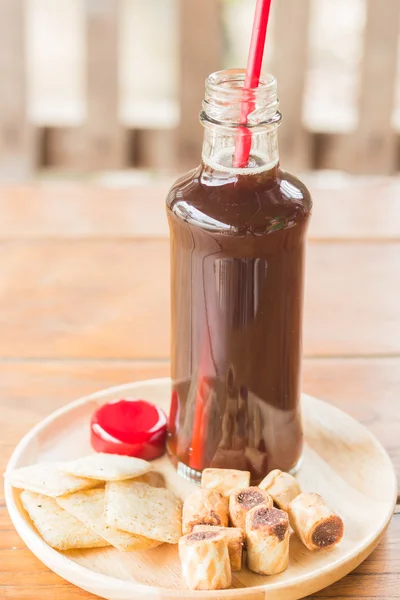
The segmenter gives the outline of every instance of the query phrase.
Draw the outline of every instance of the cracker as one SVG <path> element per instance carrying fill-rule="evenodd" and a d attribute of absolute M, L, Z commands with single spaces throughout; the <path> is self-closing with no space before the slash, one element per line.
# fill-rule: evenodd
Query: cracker
<path fill-rule="evenodd" d="M 81 478 L 66 473 L 63 469 L 64 463 L 59 462 L 55 463 L 40 463 L 14 470 L 5 474 L 5 476 L 10 482 L 13 487 L 22 489 L 52 497 L 55 497 L 80 490 L 92 488 L 101 484 L 99 480 Z"/>
<path fill-rule="evenodd" d="M 226 497 L 229 497 L 234 490 L 246 488 L 250 485 L 250 472 L 232 469 L 205 468 L 202 474 L 201 487 L 207 489 L 211 489 L 217 491 Z"/>
<path fill-rule="evenodd" d="M 105 491 L 102 487 L 97 489 L 86 490 L 57 498 L 58 504 L 70 514 L 74 516 L 88 528 L 103 538 L 113 546 L 122 551 L 135 550 L 145 550 L 157 546 L 160 542 L 152 540 L 125 532 L 106 524 L 104 516 L 105 498 Z"/>
<path fill-rule="evenodd" d="M 44 541 L 50 546 L 58 550 L 64 550 L 82 548 L 90 548 L 108 546 L 109 544 L 106 540 L 89 529 L 77 519 L 58 505 L 56 500 L 47 496 L 24 490 L 21 494 L 21 501 L 24 507 Z"/>
<path fill-rule="evenodd" d="M 107 524 L 137 535 L 141 535 L 148 538 L 170 543 L 177 543 L 182 533 L 182 505 L 180 499 L 169 490 L 162 488 L 155 488 L 143 483 L 132 481 L 123 481 L 121 482 L 110 482 L 106 484 L 106 501 L 105 516 Z"/>
<path fill-rule="evenodd" d="M 152 487 L 162 488 L 166 488 L 166 482 L 165 477 L 162 473 L 155 471 L 151 471 L 134 479 L 136 483 L 137 482 L 146 483 Z"/>
<path fill-rule="evenodd" d="M 114 454 L 96 453 L 64 464 L 65 471 L 75 476 L 106 481 L 115 481 L 131 479 L 150 471 L 152 467 L 150 463 L 144 460 L 133 457 Z"/>

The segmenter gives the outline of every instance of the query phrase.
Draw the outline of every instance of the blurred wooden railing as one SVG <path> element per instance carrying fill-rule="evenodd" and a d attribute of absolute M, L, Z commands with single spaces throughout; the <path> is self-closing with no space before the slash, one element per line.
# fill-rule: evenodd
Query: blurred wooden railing
<path fill-rule="evenodd" d="M 122 125 L 118 115 L 118 30 L 119 0 L 85 0 L 87 58 L 86 71 L 87 117 L 83 127 L 45 128 L 34 127 L 27 117 L 27 106 L 25 18 L 25 0 L 0 0 L 0 175 L 24 176 L 40 166 L 62 166 L 92 170 L 122 168 L 129 166 L 181 168 L 198 163 L 202 131 L 196 121 L 204 91 L 204 79 L 207 74 L 221 67 L 222 43 L 219 0 L 180 0 L 178 4 L 180 27 L 180 125 L 174 130 L 129 130 Z M 358 122 L 354 131 L 344 134 L 314 133 L 305 129 L 302 119 L 302 102 L 308 58 L 308 35 L 311 0 L 276 0 L 274 8 L 274 37 L 279 40 L 279 48 L 269 69 L 277 76 L 284 122 L 280 134 L 281 156 L 289 168 L 337 168 L 359 173 L 390 173 L 399 169 L 398 138 L 391 121 L 396 73 L 400 9 L 400 0 L 366 0 L 367 10 L 360 88 L 358 102 Z"/>

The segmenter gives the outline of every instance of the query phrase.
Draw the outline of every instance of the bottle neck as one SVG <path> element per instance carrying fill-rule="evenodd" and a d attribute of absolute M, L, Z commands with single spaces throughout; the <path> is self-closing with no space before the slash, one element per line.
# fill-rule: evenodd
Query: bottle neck
<path fill-rule="evenodd" d="M 214 169 L 236 173 L 250 174 L 270 170 L 277 164 L 279 159 L 278 152 L 277 128 L 281 120 L 277 95 L 276 79 L 271 75 L 261 77 L 257 88 L 245 88 L 245 72 L 242 68 L 213 73 L 207 78 L 205 94 L 200 120 L 205 129 L 202 156 L 204 163 Z M 240 140 L 246 147 L 246 153 L 250 146 L 250 154 L 246 166 L 237 167 L 232 165 L 239 163 L 234 158 L 235 148 Z"/>
<path fill-rule="evenodd" d="M 255 174 L 270 170 L 277 165 L 279 161 L 278 140 L 277 124 L 267 126 L 254 128 L 251 132 L 251 149 L 248 163 L 245 168 L 238 168 L 233 166 L 233 161 L 235 150 L 235 144 L 237 144 L 240 135 L 249 135 L 249 130 L 244 130 L 239 127 L 230 127 L 229 129 L 206 121 L 201 119 L 205 128 L 202 152 L 202 162 L 214 170 L 237 174 Z"/>

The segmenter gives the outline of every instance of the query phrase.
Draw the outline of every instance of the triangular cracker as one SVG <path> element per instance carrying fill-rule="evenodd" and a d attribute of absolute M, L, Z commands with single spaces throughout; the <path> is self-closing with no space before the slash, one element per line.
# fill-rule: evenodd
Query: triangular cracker
<path fill-rule="evenodd" d="M 66 473 L 63 468 L 63 463 L 58 462 L 56 463 L 40 463 L 20 468 L 10 472 L 5 473 L 5 477 L 11 484 L 14 487 L 46 495 L 51 497 L 55 497 L 74 492 L 79 490 L 92 488 L 101 484 L 99 480 L 81 478 Z"/>
<path fill-rule="evenodd" d="M 79 477 L 90 478 L 106 481 L 117 481 L 135 478 L 151 470 L 153 466 L 148 462 L 138 458 L 113 454 L 97 453 L 64 463 L 64 467 L 66 472 Z"/>
<path fill-rule="evenodd" d="M 107 524 L 122 530 L 149 538 L 170 543 L 177 543 L 181 536 L 182 506 L 180 499 L 173 493 L 167 489 L 151 487 L 145 483 L 140 483 L 133 481 L 110 482 L 106 484 L 106 503 L 105 516 Z"/>
<path fill-rule="evenodd" d="M 106 540 L 113 546 L 122 551 L 135 550 L 145 550 L 158 546 L 160 542 L 126 532 L 120 530 L 106 524 L 104 516 L 105 498 L 105 490 L 101 488 L 96 489 L 86 490 L 57 498 L 58 504 L 69 513 L 78 519 L 87 527 Z"/>
<path fill-rule="evenodd" d="M 21 501 L 24 507 L 44 541 L 52 547 L 59 550 L 108 546 L 108 542 L 88 528 L 81 522 L 58 505 L 55 499 L 43 495 L 28 491 L 21 492 Z"/>

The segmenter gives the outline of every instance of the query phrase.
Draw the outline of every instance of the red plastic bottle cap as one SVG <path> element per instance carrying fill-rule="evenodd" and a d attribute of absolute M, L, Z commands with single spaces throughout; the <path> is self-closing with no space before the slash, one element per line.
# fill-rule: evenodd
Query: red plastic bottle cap
<path fill-rule="evenodd" d="M 91 443 L 94 450 L 100 452 L 133 456 L 147 460 L 152 460 L 162 455 L 165 451 L 165 445 L 167 429 L 167 417 L 163 410 L 151 403 L 140 399 L 117 399 L 108 402 L 99 408 L 93 415 L 91 422 Z"/>

